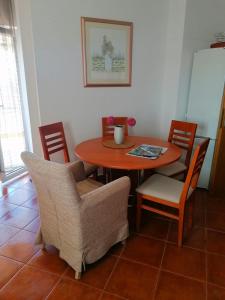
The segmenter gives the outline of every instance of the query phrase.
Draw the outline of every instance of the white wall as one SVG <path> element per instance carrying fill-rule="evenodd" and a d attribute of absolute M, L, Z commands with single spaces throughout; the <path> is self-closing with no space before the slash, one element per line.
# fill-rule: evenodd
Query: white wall
<path fill-rule="evenodd" d="M 165 44 L 167 32 L 169 0 L 144 0 L 140 1 L 132 0 L 116 0 L 112 1 L 100 0 L 79 1 L 69 0 L 31 0 L 31 18 L 33 34 L 39 99 L 40 119 L 43 124 L 61 120 L 65 123 L 70 149 L 77 143 L 83 140 L 101 135 L 101 126 L 100 122 L 101 116 L 109 115 L 122 115 L 133 116 L 138 120 L 133 132 L 137 134 L 158 136 L 161 134 L 160 130 L 162 90 L 165 59 Z M 110 19 L 132 21 L 134 25 L 132 87 L 99 88 L 84 88 L 82 80 L 82 69 L 80 23 L 80 16 L 96 17 Z"/>
<path fill-rule="evenodd" d="M 171 119 L 175 117 L 184 119 L 186 109 L 193 53 L 198 49 L 206 48 L 213 40 L 214 33 L 225 30 L 225 20 L 224 16 L 225 0 L 131 0 L 63 0 L 15 0 L 20 21 L 24 58 L 25 70 L 28 86 L 28 96 L 31 120 L 33 142 L 35 153 L 40 151 L 37 129 L 38 125 L 62 120 L 65 125 L 71 154 L 74 145 L 85 139 L 99 136 L 101 132 L 100 116 L 111 115 L 124 115 L 137 117 L 137 124 L 132 133 L 137 134 L 166 137 Z M 133 58 L 132 86 L 123 88 L 83 88 L 82 71 L 80 21 L 81 16 L 97 17 L 101 18 L 132 21 L 134 25 Z"/>
<path fill-rule="evenodd" d="M 162 96 L 162 100 L 160 104 L 161 108 L 161 119 L 160 123 L 161 129 L 161 134 L 163 138 L 167 138 L 170 126 L 171 120 L 175 118 L 176 112 L 176 108 L 178 101 L 178 89 L 180 72 L 182 55 L 182 50 L 184 29 L 184 25 L 186 4 L 186 0 L 170 0 L 168 23 L 167 28 L 167 38 L 165 42 L 166 57 L 165 62 L 163 78 Z"/>
<path fill-rule="evenodd" d="M 211 43 L 214 41 L 214 34 L 218 32 L 225 31 L 225 0 L 187 0 L 184 34 L 182 56 L 182 61 L 180 73 L 180 78 L 178 96 L 177 110 L 176 114 L 177 118 L 184 119 L 187 106 L 189 86 L 192 67 L 193 59 L 193 55 L 197 50 L 209 48 Z"/>

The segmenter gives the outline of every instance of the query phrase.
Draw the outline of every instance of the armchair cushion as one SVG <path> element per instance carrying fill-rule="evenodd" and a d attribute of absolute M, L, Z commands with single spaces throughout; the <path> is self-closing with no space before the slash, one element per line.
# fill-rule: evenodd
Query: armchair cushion
<path fill-rule="evenodd" d="M 76 186 L 80 196 L 82 196 L 82 195 L 90 192 L 102 186 L 103 186 L 103 184 L 94 180 L 90 178 L 83 180 L 79 182 L 77 182 Z"/>

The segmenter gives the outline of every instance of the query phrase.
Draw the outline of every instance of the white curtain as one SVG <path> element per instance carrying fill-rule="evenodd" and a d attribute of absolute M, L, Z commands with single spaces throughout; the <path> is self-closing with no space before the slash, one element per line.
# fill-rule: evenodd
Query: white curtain
<path fill-rule="evenodd" d="M 19 167 L 23 165 L 20 157 L 20 153 L 25 150 L 26 146 L 25 147 L 24 129 L 22 116 L 20 92 L 17 68 L 17 66 L 15 36 L 15 27 L 13 21 L 13 17 L 12 4 L 10 0 L 0 0 L 0 142 L 2 161 L 6 172 Z"/>

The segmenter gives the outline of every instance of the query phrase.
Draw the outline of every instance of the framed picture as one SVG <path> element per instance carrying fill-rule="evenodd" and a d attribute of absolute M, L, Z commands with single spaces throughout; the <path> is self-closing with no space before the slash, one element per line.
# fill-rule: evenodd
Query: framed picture
<path fill-rule="evenodd" d="M 83 66 L 84 84 L 85 87 L 119 86 L 131 86 L 132 51 L 132 46 L 133 24 L 129 22 L 111 20 L 81 17 L 82 41 Z"/>

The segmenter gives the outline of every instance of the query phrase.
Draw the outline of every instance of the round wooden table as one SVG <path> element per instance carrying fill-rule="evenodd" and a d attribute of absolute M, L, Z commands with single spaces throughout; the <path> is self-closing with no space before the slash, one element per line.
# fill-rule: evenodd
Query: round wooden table
<path fill-rule="evenodd" d="M 156 138 L 136 136 L 130 136 L 125 138 L 128 142 L 135 143 L 132 147 L 124 149 L 114 149 L 106 147 L 102 144 L 107 138 L 100 138 L 92 139 L 85 141 L 81 143 L 75 147 L 75 154 L 82 160 L 86 162 L 107 168 L 114 169 L 134 170 L 153 169 L 169 164 L 179 159 L 182 153 L 181 149 L 176 146 L 172 144 Z M 167 151 L 158 158 L 154 160 L 138 157 L 127 155 L 127 153 L 132 149 L 142 144 L 149 144 L 158 146 L 167 147 Z"/>

